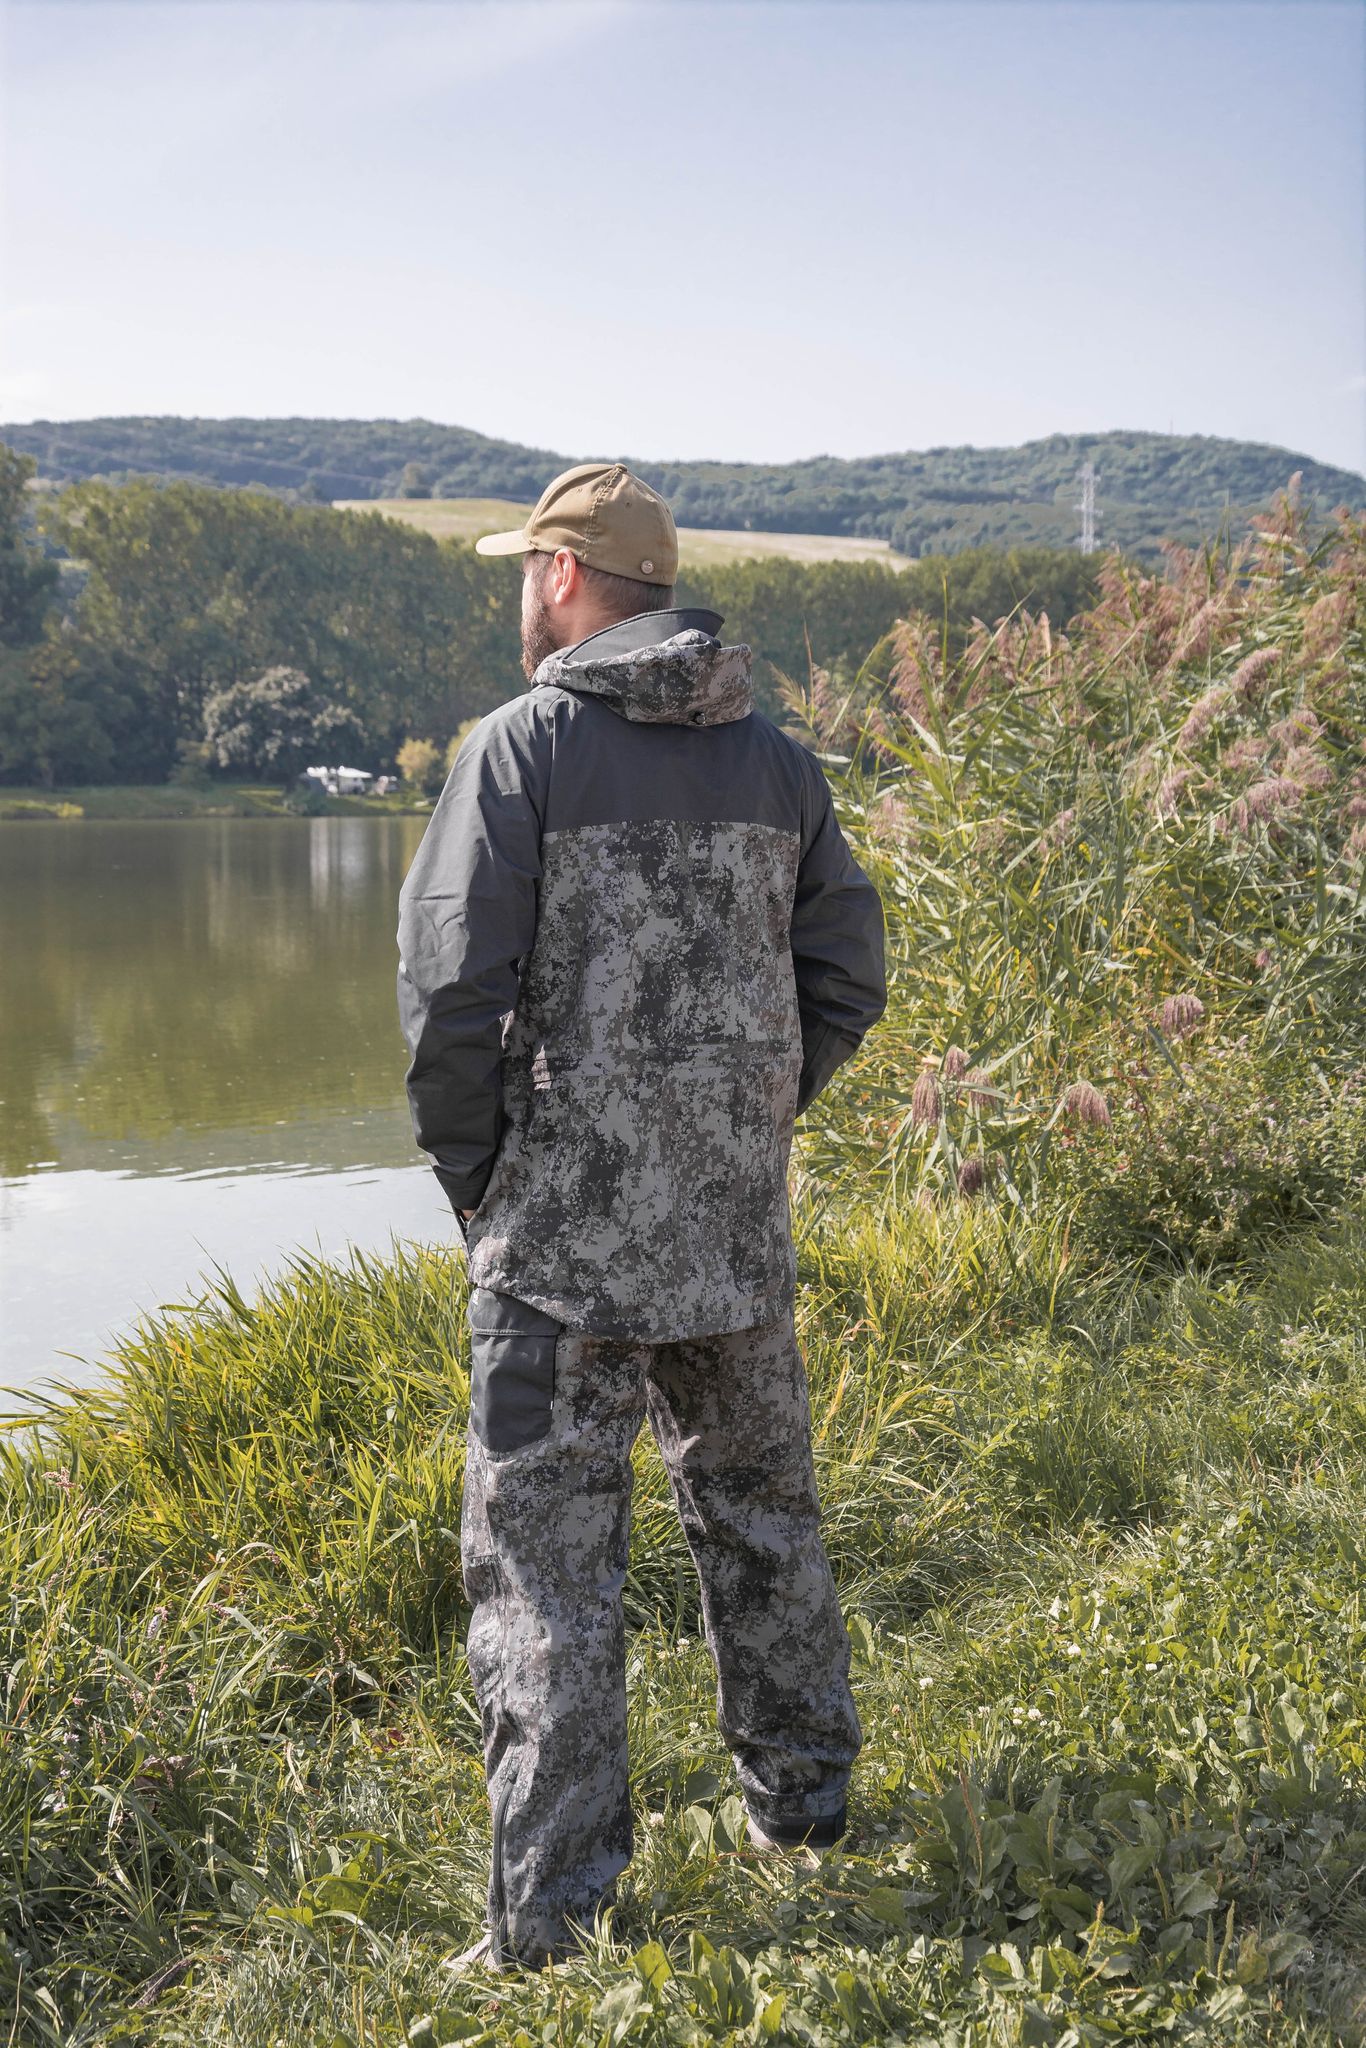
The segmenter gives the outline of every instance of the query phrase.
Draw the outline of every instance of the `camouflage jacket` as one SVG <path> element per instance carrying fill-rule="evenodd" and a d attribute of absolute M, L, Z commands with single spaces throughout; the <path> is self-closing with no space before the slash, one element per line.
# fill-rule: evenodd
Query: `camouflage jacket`
<path fill-rule="evenodd" d="M 885 1006 L 882 906 L 843 838 L 820 763 L 753 707 L 749 648 L 721 644 L 715 613 L 677 611 L 628 619 L 542 661 L 527 690 L 483 718 L 464 741 L 400 893 L 398 993 L 413 1127 L 455 1209 L 475 1207 L 465 1228 L 471 1283 L 515 1296 L 576 1329 L 653 1340 L 745 1329 L 773 1319 L 792 1301 L 796 1279 L 786 1179 L 795 1118 L 854 1049 Z"/>

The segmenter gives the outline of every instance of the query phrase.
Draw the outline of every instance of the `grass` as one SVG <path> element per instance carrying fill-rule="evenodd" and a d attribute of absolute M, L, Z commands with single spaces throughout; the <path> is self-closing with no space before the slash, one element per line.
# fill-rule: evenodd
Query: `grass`
<path fill-rule="evenodd" d="M 191 784 L 74 786 L 51 790 L 17 787 L 0 788 L 0 822 L 133 819 L 142 820 L 225 817 L 282 817 L 291 815 L 284 803 L 285 792 L 277 785 L 217 783 Z M 430 802 L 403 790 L 381 797 L 325 797 L 311 815 L 375 815 L 431 809 Z"/>
<path fill-rule="evenodd" d="M 849 1616 L 864 1733 L 847 1842 L 806 1869 L 746 1849 L 685 1556 L 653 1446 L 641 1443 L 627 1604 L 637 1852 L 613 1913 L 557 1975 L 453 1980 L 441 1965 L 479 1930 L 489 1834 L 456 1560 L 467 1363 L 461 1259 L 409 1244 L 333 1266 L 303 1256 L 253 1301 L 230 1281 L 126 1334 L 96 1390 L 59 1390 L 15 1429 L 1 1468 L 0 1575 L 8 1597 L 0 1760 L 0 2016 L 24 2042 L 202 2044 L 880 2043 L 1345 2042 L 1366 2039 L 1366 1343 L 1366 1120 L 1362 1111 L 1360 795 L 1366 541 L 1349 521 L 1333 547 L 1309 551 L 1287 505 L 1241 556 L 1171 557 L 1165 578 L 1114 578 L 1069 647 L 1032 619 L 980 638 L 956 671 L 937 666 L 928 622 L 913 620 L 840 697 L 819 674 L 794 696 L 838 769 L 844 816 L 888 903 L 892 997 L 884 1025 L 803 1126 L 793 1175 L 800 1305 L 829 1545 Z"/>
<path fill-rule="evenodd" d="M 910 558 L 895 552 L 886 541 L 860 537 L 756 531 L 679 528 L 680 563 L 684 568 L 714 566 L 730 562 L 778 556 L 802 562 L 876 560 L 895 568 L 909 567 Z M 438 538 L 476 539 L 481 534 L 520 527 L 532 506 L 499 499 L 389 499 L 335 501 L 335 509 L 375 513 L 409 523 Z"/>

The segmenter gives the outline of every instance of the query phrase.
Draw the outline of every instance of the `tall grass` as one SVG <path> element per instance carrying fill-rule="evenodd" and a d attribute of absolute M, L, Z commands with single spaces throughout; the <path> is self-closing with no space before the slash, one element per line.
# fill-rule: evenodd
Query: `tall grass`
<path fill-rule="evenodd" d="M 305 1256 L 250 1302 L 224 1273 L 202 1300 L 128 1332 L 98 1389 L 58 1392 L 16 1423 L 1 1463 L 0 1576 L 8 1598 L 0 1733 L 0 2027 L 31 2043 L 850 2042 L 1334 2041 L 1361 2038 L 1366 1981 L 1366 1709 L 1361 1500 L 1366 1473 L 1366 1211 L 1361 1103 L 1363 532 L 1351 522 L 1310 551 L 1289 502 L 1240 550 L 1170 558 L 1164 578 L 1109 580 L 1067 643 L 1041 618 L 981 631 L 957 668 L 936 657 L 931 621 L 913 618 L 870 661 L 845 707 L 814 676 L 801 708 L 840 770 L 843 811 L 888 904 L 893 996 L 883 1026 L 803 1128 L 794 1180 L 800 1302 L 828 1539 L 850 1618 L 865 1741 L 846 1844 L 811 1866 L 764 1862 L 744 1846 L 685 1554 L 653 1447 L 641 1443 L 627 1602 L 637 1853 L 617 1904 L 571 1968 L 546 1977 L 453 1979 L 440 1965 L 479 1928 L 488 1842 L 476 1714 L 463 1661 L 457 1536 L 467 1373 L 462 1262 L 405 1244 L 334 1267 Z"/>

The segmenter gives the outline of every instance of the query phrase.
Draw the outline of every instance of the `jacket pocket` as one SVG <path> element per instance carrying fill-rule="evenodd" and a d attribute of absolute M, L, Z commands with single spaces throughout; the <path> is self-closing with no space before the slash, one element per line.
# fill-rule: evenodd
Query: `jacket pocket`
<path fill-rule="evenodd" d="M 501 1455 L 524 1449 L 548 1436 L 552 1425 L 557 1341 L 564 1325 L 528 1304 L 489 1289 L 475 1288 L 469 1298 L 469 1321 L 471 1334 L 470 1431 L 491 1455 Z"/>

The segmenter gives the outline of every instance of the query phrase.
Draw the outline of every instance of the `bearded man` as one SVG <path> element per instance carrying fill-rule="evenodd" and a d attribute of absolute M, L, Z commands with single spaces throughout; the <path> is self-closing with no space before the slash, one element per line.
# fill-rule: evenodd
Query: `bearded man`
<path fill-rule="evenodd" d="M 754 708 L 750 649 L 721 643 L 717 613 L 674 607 L 678 536 L 665 501 L 619 463 L 569 469 L 548 486 L 523 529 L 479 540 L 481 554 L 522 554 L 522 638 L 528 689 L 482 719 L 464 741 L 400 894 L 398 989 L 413 1126 L 463 1230 L 469 1271 L 470 1414 L 462 1524 L 462 1573 L 472 1609 L 467 1655 L 481 1718 L 493 1826 L 487 1933 L 468 1955 L 498 1967 L 562 1959 L 611 1893 L 631 1854 L 623 1616 L 634 1439 L 648 1416 L 700 1579 L 705 1634 L 718 1676 L 718 1715 L 760 1849 L 832 1845 L 844 1831 L 850 1770 L 860 1745 L 845 1630 L 820 1533 L 805 1372 L 794 1329 L 795 1263 L 786 1179 L 795 1120 L 858 1046 L 886 1003 L 878 894 L 850 855 L 818 760 Z"/>

